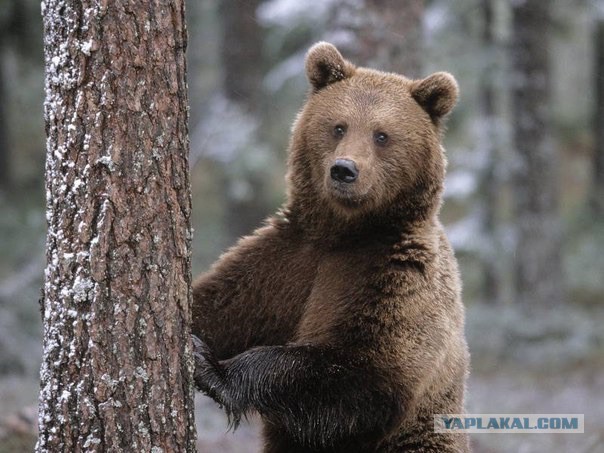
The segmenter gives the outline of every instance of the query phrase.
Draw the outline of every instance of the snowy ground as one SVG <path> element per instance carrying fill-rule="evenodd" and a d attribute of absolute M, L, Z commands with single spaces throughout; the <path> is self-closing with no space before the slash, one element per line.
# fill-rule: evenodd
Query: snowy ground
<path fill-rule="evenodd" d="M 534 371 L 530 369 L 496 369 L 488 373 L 474 373 L 469 381 L 467 410 L 472 413 L 585 413 L 585 434 L 475 434 L 471 436 L 474 453 L 604 453 L 604 373 L 601 368 L 582 367 L 553 373 Z M 197 400 L 197 410 L 199 453 L 251 453 L 260 451 L 259 424 L 255 418 L 241 426 L 236 432 L 227 432 L 227 422 L 220 410 L 212 401 L 200 396 Z"/>
<path fill-rule="evenodd" d="M 585 413 L 585 434 L 474 434 L 472 438 L 475 453 L 515 452 L 522 453 L 539 453 L 543 452 L 560 453 L 604 453 L 604 374 L 601 368 L 586 367 L 550 372 L 527 369 L 501 368 L 486 374 L 475 373 L 470 379 L 467 409 L 471 413 Z"/>
<path fill-rule="evenodd" d="M 199 394 L 196 398 L 196 416 L 198 440 L 198 449 L 199 453 L 250 453 L 261 451 L 260 428 L 260 423 L 258 417 L 252 417 L 248 420 L 243 420 L 237 431 L 228 430 L 228 426 L 227 419 L 222 410 L 210 399 Z"/>
<path fill-rule="evenodd" d="M 585 434 L 483 434 L 471 435 L 475 453 L 604 453 L 604 328 L 603 311 L 576 312 L 564 312 L 557 310 L 555 315 L 530 320 L 513 311 L 504 312 L 481 308 L 475 308 L 468 311 L 468 337 L 472 354 L 472 370 L 468 387 L 467 410 L 471 413 L 585 413 Z M 35 424 L 35 410 L 38 388 L 37 377 L 33 375 L 28 377 L 5 377 L 0 380 L 0 453 L 32 450 L 35 438 L 32 428 Z M 236 432 L 229 431 L 226 418 L 221 410 L 209 399 L 199 394 L 196 398 L 199 453 L 252 453 L 261 451 L 259 420 L 255 417 L 243 422 Z"/>
<path fill-rule="evenodd" d="M 516 368 L 506 365 L 488 372 L 476 371 L 471 375 L 468 391 L 468 411 L 474 413 L 585 413 L 585 434 L 550 435 L 546 434 L 481 434 L 471 436 L 475 453 L 542 453 L 604 453 L 604 375 L 602 363 L 552 371 L 540 371 L 526 367 Z M 258 418 L 253 418 L 248 422 L 243 422 L 236 432 L 228 431 L 226 418 L 221 410 L 208 398 L 198 395 L 197 404 L 198 445 L 200 453 L 252 453 L 261 451 Z M 3 419 L 21 422 L 22 416 L 14 416 L 15 408 L 26 398 L 35 405 L 35 394 L 23 395 L 21 391 L 23 382 L 13 379 L 0 382 Z M 0 453 L 29 450 L 14 450 L 14 441 L 9 445 L 0 428 Z M 22 445 L 33 445 L 34 438 L 30 436 Z M 37 391 L 34 381 L 27 385 L 33 393 Z"/>

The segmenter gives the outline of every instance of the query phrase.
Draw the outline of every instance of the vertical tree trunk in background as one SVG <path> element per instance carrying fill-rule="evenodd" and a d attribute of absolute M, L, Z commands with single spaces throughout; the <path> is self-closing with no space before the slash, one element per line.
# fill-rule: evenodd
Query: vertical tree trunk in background
<path fill-rule="evenodd" d="M 4 65 L 2 47 L 0 46 L 0 68 L 0 189 L 7 189 L 10 185 L 11 178 L 10 161 L 10 154 L 6 105 L 8 101 L 5 88 Z M 4 39 L 2 35 L 0 35 L 0 39 Z"/>
<path fill-rule="evenodd" d="M 500 124 L 503 120 L 497 110 L 497 75 L 501 57 L 500 47 L 495 32 L 495 6 L 493 0 L 481 0 L 481 7 L 483 19 L 482 42 L 486 51 L 484 56 L 486 68 L 482 71 L 479 90 L 481 120 L 480 130 L 483 135 L 481 139 L 481 147 L 484 154 L 485 163 L 479 176 L 480 211 L 482 234 L 488 244 L 483 249 L 481 258 L 484 275 L 482 294 L 482 299 L 488 303 L 500 303 L 502 298 L 501 258 L 498 234 L 497 230 L 499 202 L 501 191 L 501 185 L 497 174 L 499 134 Z"/>
<path fill-rule="evenodd" d="M 256 102 L 261 96 L 261 86 L 263 74 L 262 56 L 263 36 L 262 29 L 256 19 L 256 11 L 263 0 L 221 0 L 220 5 L 220 14 L 222 22 L 222 35 L 221 58 L 224 69 L 224 80 L 223 85 L 226 96 L 232 101 L 238 103 L 247 110 L 252 112 L 258 109 Z"/>
<path fill-rule="evenodd" d="M 0 0 L 0 189 L 10 189 L 14 183 L 22 183 L 14 175 L 15 167 L 14 163 L 16 150 L 13 149 L 14 144 L 11 136 L 9 116 L 16 113 L 9 108 L 12 89 L 23 82 L 22 80 L 8 80 L 6 72 L 10 63 L 10 52 L 17 57 L 17 68 L 25 61 L 35 62 L 34 70 L 37 72 L 40 62 L 39 48 L 41 39 L 41 34 L 39 28 L 39 3 L 32 0 Z"/>
<path fill-rule="evenodd" d="M 403 2 L 396 0 L 343 0 L 335 3 L 331 13 L 331 28 L 337 31 L 334 35 L 334 42 L 348 58 L 357 63 L 388 71 L 396 72 L 411 78 L 422 77 L 422 56 L 424 0 L 407 0 Z"/>
<path fill-rule="evenodd" d="M 551 2 L 535 0 L 512 3 L 512 40 L 511 59 L 513 68 L 514 138 L 516 153 L 516 161 L 513 173 L 516 238 L 515 268 L 517 300 L 525 307 L 554 305 L 563 299 L 563 284 L 561 258 L 561 230 L 558 208 L 560 181 L 558 172 L 559 156 L 551 138 L 551 88 L 548 41 L 551 24 L 550 10 Z"/>
<path fill-rule="evenodd" d="M 222 22 L 222 34 L 221 57 L 224 70 L 223 88 L 226 97 L 247 115 L 250 121 L 258 121 L 261 112 L 263 67 L 262 62 L 263 31 L 256 19 L 256 11 L 263 0 L 222 0 L 220 4 L 220 14 Z M 264 175 L 247 170 L 245 162 L 247 156 L 239 155 L 241 165 L 229 163 L 235 171 L 226 170 L 225 181 L 226 188 L 225 193 L 226 224 L 230 242 L 239 237 L 250 233 L 259 226 L 270 210 L 264 198 Z M 251 152 L 252 144 L 249 149 L 240 150 L 241 153 Z M 259 137 L 249 137 L 250 142 Z"/>
<path fill-rule="evenodd" d="M 596 22 L 595 45 L 596 52 L 595 71 L 596 112 L 595 115 L 595 152 L 593 170 L 592 207 L 592 211 L 596 219 L 604 219 L 604 19 L 600 19 Z"/>
<path fill-rule="evenodd" d="M 44 343 L 40 399 L 38 452 L 79 451 L 119 451 L 154 452 L 195 451 L 192 374 L 189 333 L 191 292 L 190 259 L 190 194 L 188 174 L 187 99 L 185 73 L 186 35 L 183 0 L 133 0 L 112 2 L 45 0 L 42 10 L 45 34 L 46 90 L 45 114 L 47 138 L 47 263 L 43 301 Z"/>
<path fill-rule="evenodd" d="M 13 27 L 15 11 L 15 4 L 0 3 L 0 7 L 5 9 L 3 16 L 0 21 L 0 189 L 8 189 L 11 185 L 11 151 L 9 147 L 8 112 L 8 101 L 5 73 L 5 63 L 6 57 L 4 53 L 6 47 L 6 42 L 9 38 Z"/>

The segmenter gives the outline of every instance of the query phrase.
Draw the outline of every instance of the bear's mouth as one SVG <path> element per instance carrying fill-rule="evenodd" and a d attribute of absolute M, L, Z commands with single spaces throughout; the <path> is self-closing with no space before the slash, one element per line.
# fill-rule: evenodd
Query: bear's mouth
<path fill-rule="evenodd" d="M 342 183 L 334 181 L 330 181 L 328 184 L 328 190 L 333 200 L 337 201 L 338 204 L 351 208 L 359 207 L 361 205 L 366 201 L 367 197 L 368 191 L 359 192 L 358 187 L 353 184 Z"/>

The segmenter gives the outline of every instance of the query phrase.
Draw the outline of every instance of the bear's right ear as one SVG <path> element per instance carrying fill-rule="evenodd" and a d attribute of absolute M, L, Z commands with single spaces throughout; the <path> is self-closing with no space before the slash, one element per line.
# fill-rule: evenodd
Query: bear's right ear
<path fill-rule="evenodd" d="M 449 113 L 458 101 L 459 89 L 456 79 L 450 74 L 445 72 L 438 72 L 418 81 L 415 81 L 411 89 L 411 93 L 413 97 L 418 103 L 429 115 L 436 122 Z"/>
<path fill-rule="evenodd" d="M 345 60 L 335 46 L 326 42 L 318 42 L 310 48 L 306 55 L 305 66 L 307 77 L 312 86 L 314 91 L 317 91 L 332 83 L 345 79 L 353 75 L 355 68 L 351 63 Z"/>

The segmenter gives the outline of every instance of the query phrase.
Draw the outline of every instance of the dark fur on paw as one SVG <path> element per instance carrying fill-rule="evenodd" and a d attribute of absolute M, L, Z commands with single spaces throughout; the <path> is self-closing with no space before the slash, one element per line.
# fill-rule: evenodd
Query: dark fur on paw
<path fill-rule="evenodd" d="M 194 335 L 192 335 L 193 351 L 195 362 L 194 382 L 197 389 L 211 398 L 224 408 L 229 418 L 230 427 L 236 429 L 239 424 L 244 411 L 239 409 L 237 405 L 229 395 L 224 367 L 216 358 L 206 343 Z"/>
<path fill-rule="evenodd" d="M 222 368 L 205 342 L 192 334 L 193 351 L 195 362 L 195 366 L 194 379 L 197 389 L 214 399 L 221 404 L 220 398 L 220 394 L 222 379 Z"/>

